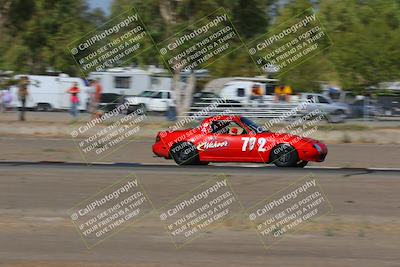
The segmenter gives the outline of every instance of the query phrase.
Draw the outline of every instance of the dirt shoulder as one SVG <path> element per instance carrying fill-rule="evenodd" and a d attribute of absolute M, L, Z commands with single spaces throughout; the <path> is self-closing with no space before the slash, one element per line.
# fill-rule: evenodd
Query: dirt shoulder
<path fill-rule="evenodd" d="M 151 146 L 158 131 L 162 131 L 174 125 L 175 122 L 166 122 L 162 116 L 150 116 L 139 125 L 139 130 L 131 137 L 122 141 L 120 149 L 113 151 L 105 156 L 88 160 L 81 155 L 76 144 L 80 138 L 73 139 L 71 133 L 79 127 L 86 124 L 90 119 L 89 114 L 81 114 L 79 122 L 72 122 L 68 113 L 51 113 L 29 112 L 25 122 L 16 121 L 17 113 L 6 113 L 0 114 L 0 146 L 5 153 L 0 154 L 0 160 L 55 161 L 77 161 L 82 162 L 89 161 L 151 163 L 174 164 L 173 162 L 154 157 Z M 400 122 L 374 122 L 358 122 L 354 124 L 347 123 L 341 124 L 326 124 L 322 125 L 308 137 L 321 140 L 328 144 L 329 154 L 324 163 L 312 163 L 309 165 L 335 167 L 356 167 L 365 168 L 369 167 L 390 168 L 396 168 L 400 167 L 400 161 L 397 156 L 400 143 Z M 95 132 L 105 129 L 108 124 L 96 126 Z M 279 124 L 271 131 L 279 131 Z M 187 127 L 193 126 L 189 123 Z M 84 134 L 81 138 L 86 138 Z"/>

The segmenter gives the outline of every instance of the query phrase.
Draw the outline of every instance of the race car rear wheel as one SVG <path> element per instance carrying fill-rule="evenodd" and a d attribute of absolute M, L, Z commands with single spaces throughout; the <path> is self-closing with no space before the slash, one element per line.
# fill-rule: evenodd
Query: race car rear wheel
<path fill-rule="evenodd" d="M 188 165 L 197 164 L 199 161 L 198 152 L 196 148 L 192 143 L 186 142 L 181 142 L 173 145 L 170 150 L 170 153 L 172 157 L 178 165 Z"/>
<path fill-rule="evenodd" d="M 272 163 L 273 163 L 278 167 L 296 167 L 297 165 L 298 160 L 298 156 L 297 152 L 293 147 L 288 144 L 281 144 L 277 146 L 271 151 L 272 157 L 271 155 Z"/>

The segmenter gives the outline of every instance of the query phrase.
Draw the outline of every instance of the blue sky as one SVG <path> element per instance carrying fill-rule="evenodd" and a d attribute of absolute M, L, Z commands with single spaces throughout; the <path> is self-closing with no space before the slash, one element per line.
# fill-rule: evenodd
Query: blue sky
<path fill-rule="evenodd" d="M 90 8 L 94 9 L 95 8 L 99 8 L 103 9 L 106 14 L 110 13 L 109 12 L 109 10 L 112 0 L 87 0 L 88 4 L 89 4 Z"/>

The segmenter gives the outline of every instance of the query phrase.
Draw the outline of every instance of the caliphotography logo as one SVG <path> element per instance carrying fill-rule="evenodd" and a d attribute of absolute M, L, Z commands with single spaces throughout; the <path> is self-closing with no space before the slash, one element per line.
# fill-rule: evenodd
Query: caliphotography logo
<path fill-rule="evenodd" d="M 111 19 L 96 29 L 87 33 L 81 38 L 69 44 L 68 49 L 84 76 L 88 76 L 89 72 L 102 71 L 114 67 L 122 66 L 127 61 L 138 55 L 151 47 L 144 45 L 148 42 L 152 42 L 151 38 L 146 31 L 137 11 L 132 8 Z"/>
<path fill-rule="evenodd" d="M 139 181 L 134 175 L 131 175 L 110 186 L 93 196 L 81 202 L 69 210 L 71 220 L 86 246 L 91 248 L 125 228 L 151 212 L 153 208 L 151 202 Z"/>
<path fill-rule="evenodd" d="M 260 68 L 261 73 L 266 72 L 277 72 L 281 75 L 331 46 L 332 42 L 323 26 L 319 20 L 315 11 L 313 8 L 309 8 L 300 14 L 281 24 L 264 35 L 258 37 L 253 41 L 247 44 L 249 53 L 258 67 Z"/>
<path fill-rule="evenodd" d="M 322 190 L 317 178 L 313 175 L 309 175 L 279 191 L 248 210 L 249 215 L 248 218 L 254 226 L 265 248 L 269 248 L 285 237 L 298 230 L 306 223 L 332 212 L 333 208 L 331 204 Z"/>
<path fill-rule="evenodd" d="M 228 180 L 224 175 L 210 180 L 198 186 L 189 192 L 181 196 L 167 204 L 163 207 L 159 209 L 161 222 L 165 225 L 167 232 L 177 249 L 181 248 L 188 243 L 208 231 L 214 228 L 231 217 L 240 215 L 242 211 L 242 207 L 239 201 L 230 185 Z"/>

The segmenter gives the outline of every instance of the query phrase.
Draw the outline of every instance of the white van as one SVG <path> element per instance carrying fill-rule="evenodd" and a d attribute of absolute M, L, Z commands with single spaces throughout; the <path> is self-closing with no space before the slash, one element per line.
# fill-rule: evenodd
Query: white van
<path fill-rule="evenodd" d="M 79 110 L 85 110 L 89 95 L 89 88 L 83 79 L 75 77 L 70 77 L 66 74 L 60 74 L 57 76 L 35 75 L 17 75 L 13 78 L 17 80 L 22 76 L 27 76 L 29 80 L 28 91 L 28 95 L 26 103 L 26 107 L 32 109 L 45 111 L 54 110 L 70 109 L 70 94 L 66 92 L 76 82 L 81 91 L 78 95 L 80 101 Z M 18 86 L 13 86 L 10 88 L 13 95 L 13 99 L 12 106 L 17 107 L 21 107 L 21 103 L 18 99 Z"/>

